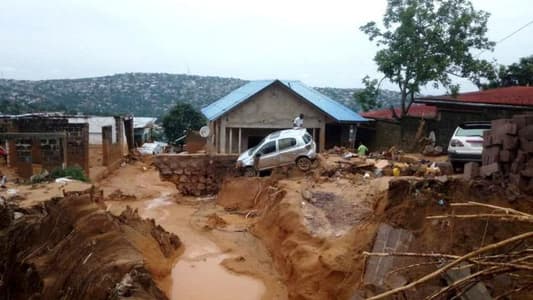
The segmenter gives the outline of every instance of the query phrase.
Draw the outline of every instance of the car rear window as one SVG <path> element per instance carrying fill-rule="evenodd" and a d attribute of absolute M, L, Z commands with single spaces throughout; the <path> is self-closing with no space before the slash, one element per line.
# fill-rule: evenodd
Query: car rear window
<path fill-rule="evenodd" d="M 279 139 L 278 144 L 279 142 L 278 146 L 280 151 L 283 150 L 290 148 L 296 145 L 296 139 L 294 138 L 281 138 L 283 139 Z"/>
<path fill-rule="evenodd" d="M 307 133 L 303 135 L 303 139 L 305 143 L 306 144 L 310 143 L 312 139 L 312 137 Z"/>
<path fill-rule="evenodd" d="M 465 136 L 463 137 L 470 136 L 477 136 L 481 137 L 483 136 L 483 132 L 489 130 L 489 128 L 465 128 L 459 127 L 456 132 L 455 136 Z"/>

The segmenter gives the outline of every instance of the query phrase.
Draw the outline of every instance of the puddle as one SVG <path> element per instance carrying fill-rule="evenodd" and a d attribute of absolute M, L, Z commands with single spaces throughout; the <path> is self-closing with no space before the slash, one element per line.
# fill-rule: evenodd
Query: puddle
<path fill-rule="evenodd" d="M 152 200 L 133 203 L 138 209 L 142 217 L 152 218 L 167 230 L 177 234 L 182 241 L 185 249 L 172 270 L 171 277 L 161 281 L 159 284 L 162 289 L 166 291 L 170 299 L 202 300 L 206 299 L 233 300 L 248 300 L 261 299 L 265 291 L 265 286 L 261 281 L 251 277 L 232 273 L 223 267 L 220 262 L 231 255 L 222 252 L 220 248 L 207 237 L 193 229 L 189 223 L 190 217 L 195 213 L 196 208 L 176 204 L 163 193 L 161 196 Z M 108 205 L 108 209 L 118 209 L 121 203 L 114 202 Z"/>

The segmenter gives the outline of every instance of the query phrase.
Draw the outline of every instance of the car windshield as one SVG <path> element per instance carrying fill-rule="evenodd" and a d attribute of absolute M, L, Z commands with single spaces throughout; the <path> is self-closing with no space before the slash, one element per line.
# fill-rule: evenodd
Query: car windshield
<path fill-rule="evenodd" d="M 471 136 L 477 136 L 482 137 L 484 131 L 489 130 L 489 128 L 463 128 L 459 127 L 455 135 L 456 136 L 460 136 L 464 137 Z"/>
<path fill-rule="evenodd" d="M 253 152 L 261 145 L 262 145 L 265 140 L 268 137 L 263 138 L 256 146 L 255 146 L 247 150 L 249 156 L 252 156 Z"/>

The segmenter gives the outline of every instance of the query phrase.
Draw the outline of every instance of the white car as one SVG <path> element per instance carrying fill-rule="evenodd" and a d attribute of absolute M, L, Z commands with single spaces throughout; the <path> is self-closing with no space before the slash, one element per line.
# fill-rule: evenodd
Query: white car
<path fill-rule="evenodd" d="M 480 162 L 483 149 L 483 132 L 492 128 L 490 122 L 467 122 L 469 123 L 464 123 L 458 126 L 454 132 L 449 143 L 448 150 L 448 157 L 453 166 L 456 167 L 460 164 L 467 162 Z"/>
<path fill-rule="evenodd" d="M 237 167 L 244 171 L 244 176 L 255 176 L 258 171 L 266 170 L 285 165 L 296 164 L 299 169 L 306 171 L 310 169 L 312 165 L 312 161 L 316 158 L 316 145 L 311 136 L 304 128 L 300 129 L 292 129 L 277 131 L 272 133 L 266 137 L 256 146 L 242 153 L 237 160 Z"/>
<path fill-rule="evenodd" d="M 141 154 L 154 155 L 162 153 L 165 146 L 165 143 L 155 142 L 153 143 L 146 143 L 142 145 L 142 147 L 137 148 L 138 150 Z"/>

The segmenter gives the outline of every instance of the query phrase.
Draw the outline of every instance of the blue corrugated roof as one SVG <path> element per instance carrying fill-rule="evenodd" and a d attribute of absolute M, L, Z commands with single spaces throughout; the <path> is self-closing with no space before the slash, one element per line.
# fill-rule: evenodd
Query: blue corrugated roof
<path fill-rule="evenodd" d="M 362 122 L 369 121 L 352 110 L 342 104 L 311 88 L 299 81 L 279 81 L 284 85 L 338 122 Z M 272 84 L 278 80 L 260 80 L 258 81 L 251 81 L 222 98 L 209 105 L 201 110 L 204 115 L 211 121 L 218 118 L 259 92 Z"/>

